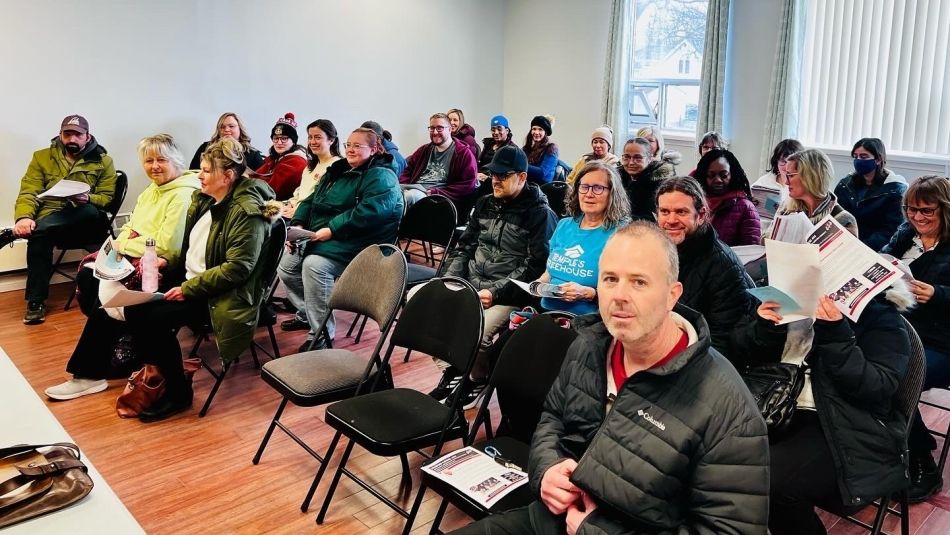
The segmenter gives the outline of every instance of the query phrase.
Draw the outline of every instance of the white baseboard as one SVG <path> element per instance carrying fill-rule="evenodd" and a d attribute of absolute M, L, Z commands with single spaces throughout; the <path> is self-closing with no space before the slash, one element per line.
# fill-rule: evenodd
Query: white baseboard
<path fill-rule="evenodd" d="M 0 274 L 24 270 L 27 268 L 26 260 L 27 240 L 20 239 L 13 242 L 11 246 L 0 248 Z M 77 262 L 83 258 L 87 253 L 81 250 L 72 250 L 68 252 L 63 261 L 66 262 Z M 53 256 L 54 260 L 58 257 L 60 250 L 54 249 Z"/>

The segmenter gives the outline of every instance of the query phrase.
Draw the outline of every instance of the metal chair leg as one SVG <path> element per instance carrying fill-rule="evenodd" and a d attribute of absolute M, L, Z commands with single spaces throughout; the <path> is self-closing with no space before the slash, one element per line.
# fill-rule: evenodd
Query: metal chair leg
<path fill-rule="evenodd" d="M 368 318 L 367 316 L 364 316 L 360 327 L 356 337 L 355 339 L 355 343 L 359 343 L 362 335 L 364 331 Z"/>
<path fill-rule="evenodd" d="M 317 516 L 316 521 L 317 524 L 323 524 L 330 503 L 344 469 L 349 456 L 356 443 L 349 439 L 347 446 L 339 463 L 333 479 L 331 483 L 320 511 Z"/>
<path fill-rule="evenodd" d="M 208 412 L 210 405 L 218 390 L 231 364 L 226 364 L 219 373 L 215 376 L 216 380 L 199 414 L 199 417 L 204 417 Z"/>
<path fill-rule="evenodd" d="M 337 432 L 334 436 L 316 474 L 305 498 L 301 505 L 301 512 L 307 512 L 316 489 L 318 486 L 326 470 L 341 436 L 341 432 Z"/>
<path fill-rule="evenodd" d="M 910 535 L 909 514 L 909 493 L 907 488 L 903 488 L 900 493 L 901 517 L 901 535 Z"/>
<path fill-rule="evenodd" d="M 271 437 L 273 432 L 276 427 L 279 420 L 288 403 L 288 398 L 283 398 L 266 432 L 252 461 L 254 465 L 260 464 L 259 463 L 265 448 Z"/>
<path fill-rule="evenodd" d="M 401 481 L 400 486 L 410 490 L 412 485 L 412 480 L 410 467 L 408 461 L 407 455 L 404 453 L 400 453 L 400 459 L 402 467 L 402 477 Z"/>
<path fill-rule="evenodd" d="M 426 487 L 425 483 L 421 483 L 417 494 L 403 530 L 403 535 L 409 535 L 411 531 L 414 521 L 418 513 L 426 491 Z"/>
<path fill-rule="evenodd" d="M 361 314 L 358 314 L 354 317 L 353 321 L 349 327 L 347 331 L 346 336 L 347 338 L 351 337 L 356 326 L 356 325 L 360 319 Z"/>
<path fill-rule="evenodd" d="M 271 327 L 269 324 L 267 328 L 273 351 L 273 358 L 280 358 L 280 353 L 278 344 L 276 338 L 275 332 L 272 325 Z"/>
<path fill-rule="evenodd" d="M 408 363 L 410 358 L 411 350 L 412 349 L 407 349 L 406 353 L 404 357 L 404 363 Z"/>
<path fill-rule="evenodd" d="M 882 497 L 880 500 L 880 504 L 877 511 L 874 522 L 872 526 L 871 535 L 880 535 L 887 512 L 887 509 L 889 505 L 889 501 L 888 497 Z"/>
<path fill-rule="evenodd" d="M 252 340 L 249 348 L 251 353 L 255 368 L 260 370 L 261 366 L 256 349 L 256 343 Z"/>
<path fill-rule="evenodd" d="M 433 520 L 430 528 L 429 535 L 437 535 L 442 533 L 439 527 L 448 507 L 449 503 L 446 499 L 443 498 L 437 513 Z"/>

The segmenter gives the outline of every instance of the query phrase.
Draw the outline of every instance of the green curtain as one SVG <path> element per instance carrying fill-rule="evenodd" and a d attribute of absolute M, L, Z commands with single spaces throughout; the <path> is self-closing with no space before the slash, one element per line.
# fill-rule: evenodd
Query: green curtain
<path fill-rule="evenodd" d="M 633 42 L 632 25 L 632 0 L 613 0 L 608 38 L 607 58 L 604 76 L 604 92 L 602 112 L 602 122 L 613 129 L 615 144 L 620 143 L 627 138 L 628 122 L 628 96 Z M 612 152 L 617 153 L 621 152 L 622 148 L 612 146 Z"/>
<path fill-rule="evenodd" d="M 698 140 L 705 132 L 713 130 L 722 132 L 723 117 L 726 56 L 730 0 L 709 0 L 707 11 L 707 16 L 700 87 L 699 104 L 696 136 Z"/>
<path fill-rule="evenodd" d="M 802 57 L 801 48 L 804 27 L 802 18 L 804 10 L 801 0 L 783 0 L 782 16 L 778 34 L 771 78 L 769 98 L 760 160 L 763 164 L 763 169 L 768 167 L 773 147 L 783 139 L 797 137 L 800 100 L 800 87 L 799 83 Z"/>

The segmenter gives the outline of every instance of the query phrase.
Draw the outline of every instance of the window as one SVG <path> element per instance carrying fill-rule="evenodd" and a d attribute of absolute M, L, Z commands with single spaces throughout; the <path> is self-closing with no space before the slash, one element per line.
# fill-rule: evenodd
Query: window
<path fill-rule="evenodd" d="M 630 89 L 628 93 L 629 107 L 629 128 L 631 133 L 644 125 L 658 125 L 664 131 L 678 131 L 692 135 L 695 131 L 698 113 L 699 83 L 702 61 L 708 0 L 633 0 L 633 47 Z"/>
<path fill-rule="evenodd" d="M 950 55 L 947 29 L 950 25 L 950 2 L 930 0 L 911 2 L 884 0 L 865 2 L 849 0 L 805 0 L 799 138 L 807 145 L 850 148 L 861 137 L 880 137 L 889 150 L 947 155 L 950 151 Z"/>

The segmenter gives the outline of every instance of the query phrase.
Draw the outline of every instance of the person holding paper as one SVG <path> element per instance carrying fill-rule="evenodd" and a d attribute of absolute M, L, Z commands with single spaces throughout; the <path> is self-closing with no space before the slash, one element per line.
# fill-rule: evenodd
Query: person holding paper
<path fill-rule="evenodd" d="M 688 177 L 674 177 L 664 181 L 657 191 L 657 211 L 658 223 L 677 247 L 679 259 L 679 280 L 683 286 L 683 294 L 679 302 L 702 313 L 709 327 L 713 347 L 730 358 L 729 336 L 737 322 L 752 311 L 752 301 L 745 289 L 755 286 L 735 253 L 717 238 L 715 229 L 708 222 L 709 210 L 701 187 L 695 179 Z"/>
<path fill-rule="evenodd" d="M 886 153 L 883 141 L 877 138 L 862 138 L 856 142 L 852 150 L 854 172 L 841 179 L 834 191 L 841 207 L 854 215 L 861 232 L 860 240 L 873 250 L 877 251 L 886 244 L 899 225 L 904 222 L 904 215 L 901 207 L 902 197 L 907 188 L 907 183 L 904 177 L 893 172 L 886 168 Z"/>
<path fill-rule="evenodd" d="M 597 311 L 597 262 L 608 238 L 621 226 L 629 222 L 629 203 L 613 165 L 595 160 L 584 165 L 576 175 L 574 187 L 570 188 L 566 204 L 569 216 L 559 221 L 550 242 L 550 249 L 545 272 L 536 280 L 558 285 L 560 295 L 556 298 L 544 297 L 541 301 L 541 307 L 546 310 L 557 310 L 570 312 L 579 315 Z"/>
<path fill-rule="evenodd" d="M 89 122 L 81 115 L 69 115 L 63 119 L 58 137 L 52 139 L 50 147 L 36 151 L 22 179 L 14 210 L 15 227 L 0 230 L 0 247 L 10 244 L 17 238 L 27 239 L 27 277 L 25 295 L 27 308 L 23 322 L 28 325 L 45 322 L 49 282 L 53 272 L 53 247 L 68 236 L 71 241 L 81 237 L 88 237 L 88 241 L 95 242 L 104 238 L 107 228 L 98 212 L 110 203 L 115 193 L 116 173 L 113 161 L 89 130 Z M 40 198 L 39 195 L 65 180 L 88 184 L 88 192 L 64 198 L 48 197 Z"/>
<path fill-rule="evenodd" d="M 699 161 L 696 171 L 696 178 L 702 186 L 707 198 L 710 211 L 710 223 L 716 231 L 720 240 L 729 246 L 752 245 L 759 244 L 761 240 L 761 225 L 758 212 L 751 200 L 751 193 L 748 178 L 736 157 L 728 150 L 714 149 L 707 152 Z"/>
<path fill-rule="evenodd" d="M 786 175 L 788 179 L 788 197 L 779 207 L 775 215 L 786 215 L 796 212 L 803 212 L 812 224 L 816 224 L 829 214 L 837 220 L 843 227 L 856 236 L 859 236 L 857 222 L 853 215 L 838 204 L 836 195 L 830 191 L 834 180 L 832 164 L 828 158 L 822 151 L 815 149 L 807 149 L 788 156 L 786 166 Z M 768 237 L 771 233 L 771 228 L 762 235 Z"/>
<path fill-rule="evenodd" d="M 805 150 L 805 148 L 798 140 L 792 139 L 784 139 L 775 146 L 769 160 L 769 167 L 764 174 L 757 179 L 751 186 L 752 188 L 761 187 L 769 189 L 775 189 L 781 191 L 783 200 L 787 195 L 787 188 L 788 180 L 786 174 L 787 158 L 792 154 Z"/>
<path fill-rule="evenodd" d="M 771 440 L 769 528 L 773 535 L 806 535 L 827 533 L 815 510 L 815 506 L 841 514 L 850 514 L 882 496 L 887 496 L 908 485 L 903 454 L 907 422 L 895 405 L 894 395 L 907 370 L 911 347 L 897 303 L 907 306 L 907 289 L 897 286 L 871 301 L 856 323 L 846 319 L 828 295 L 820 298 L 813 324 L 811 319 L 780 325 L 782 318 L 778 303 L 768 301 L 760 305 L 753 319 L 737 329 L 733 336 L 733 355 L 739 366 L 780 361 L 799 365 L 804 361 L 808 366 L 803 389 L 789 429 Z"/>
<path fill-rule="evenodd" d="M 173 137 L 167 134 L 158 134 L 141 139 L 136 149 L 143 169 L 151 183 L 138 197 L 129 219 L 122 227 L 114 241 L 116 251 L 137 266 L 136 277 L 141 278 L 141 266 L 137 261 L 145 253 L 145 241 L 150 238 L 155 240 L 160 271 L 177 262 L 184 235 L 185 218 L 194 193 L 200 186 L 197 173 L 185 171 L 184 157 Z M 117 289 L 125 286 L 119 281 L 100 281 L 93 276 L 93 269 L 81 269 L 77 272 L 78 300 L 82 310 L 88 317 L 95 313 L 99 303 L 104 301 Z"/>
<path fill-rule="evenodd" d="M 600 257 L 598 279 L 599 315 L 585 315 L 574 321 L 579 332 L 548 395 L 532 443 L 527 471 L 537 500 L 525 507 L 490 516 L 454 532 L 462 535 L 512 533 L 557 534 L 672 533 L 765 533 L 768 513 L 768 447 L 766 426 L 752 397 L 733 366 L 711 346 L 708 327 L 700 314 L 678 303 L 683 288 L 677 277 L 677 247 L 653 223 L 638 221 L 618 230 L 608 241 Z"/>
<path fill-rule="evenodd" d="M 47 395 L 55 399 L 71 399 L 107 389 L 104 379 L 112 345 L 120 335 L 131 334 L 134 353 L 145 363 L 157 365 L 165 381 L 165 394 L 139 415 L 143 422 L 159 421 L 191 407 L 193 392 L 183 370 L 181 346 L 176 336 L 178 328 L 185 325 L 211 324 L 220 357 L 224 363 L 230 363 L 249 347 L 257 324 L 260 305 L 269 289 L 262 277 L 261 251 L 267 251 L 271 222 L 279 216 L 280 207 L 270 187 L 262 181 L 247 177 L 243 149 L 239 141 L 224 138 L 208 146 L 202 156 L 200 176 L 201 190 L 195 193 L 187 214 L 182 250 L 174 265 L 169 265 L 166 286 L 173 286 L 164 293 L 163 299 L 125 308 L 126 322 L 117 321 L 100 312 L 89 318 L 67 366 L 67 371 L 73 374 L 74 391 L 63 395 L 57 386 L 47 390 Z"/>
<path fill-rule="evenodd" d="M 913 182 L 904 195 L 903 209 L 908 221 L 901 225 L 881 252 L 892 255 L 907 264 L 913 276 L 910 286 L 918 305 L 904 315 L 914 327 L 922 341 L 927 362 L 924 390 L 937 387 L 944 388 L 950 386 L 950 179 L 939 176 L 924 176 Z M 908 497 L 912 503 L 925 501 L 942 487 L 944 481 L 930 452 L 938 446 L 919 414 L 915 412 L 915 419 L 908 437 L 908 445 L 910 453 L 911 481 Z"/>
<path fill-rule="evenodd" d="M 345 158 L 330 165 L 312 193 L 300 202 L 290 222 L 289 233 L 305 232 L 306 240 L 291 241 L 293 252 L 283 256 L 277 273 L 286 287 L 289 300 L 299 310 L 304 311 L 307 321 L 297 318 L 284 326 L 310 330 L 308 338 L 300 347 L 300 351 L 325 348 L 334 337 L 335 325 L 332 315 L 327 319 L 326 328 L 329 340 L 323 338 L 323 333 L 314 332 L 330 314 L 329 299 L 336 280 L 353 258 L 369 245 L 394 242 L 404 209 L 403 198 L 391 167 L 392 156 L 383 152 L 380 137 L 370 128 L 360 128 L 353 131 L 345 144 Z"/>

